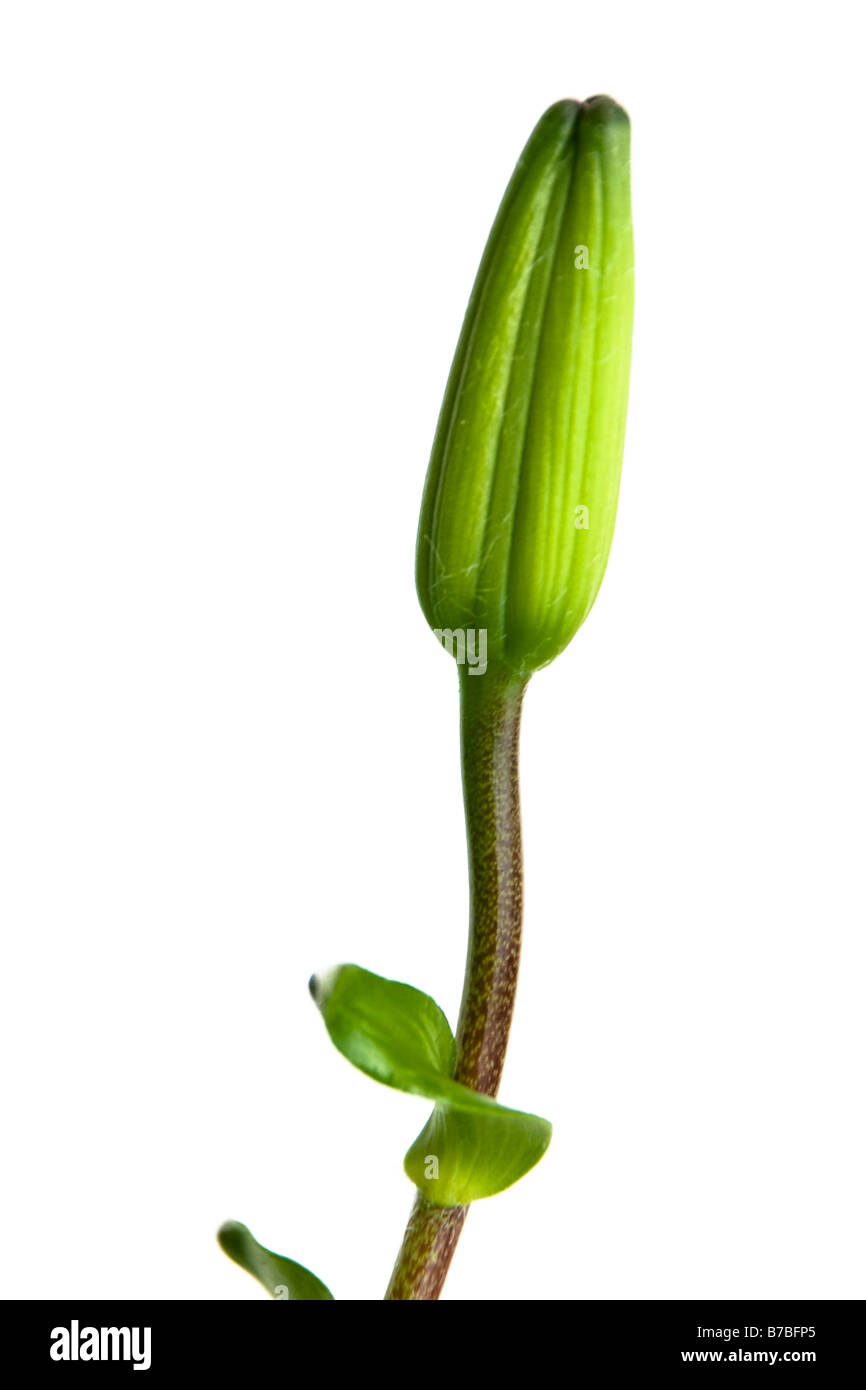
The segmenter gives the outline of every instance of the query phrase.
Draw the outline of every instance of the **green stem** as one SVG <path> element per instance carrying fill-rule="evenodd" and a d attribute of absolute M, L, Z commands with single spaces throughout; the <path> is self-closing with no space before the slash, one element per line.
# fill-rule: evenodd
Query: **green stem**
<path fill-rule="evenodd" d="M 482 675 L 472 675 L 472 667 L 459 666 L 461 702 L 461 750 L 469 867 L 470 905 L 469 939 L 464 989 L 456 1037 L 455 1078 L 483 1094 L 495 1096 L 499 1088 L 514 1005 L 519 964 L 522 918 L 522 858 L 519 797 L 519 737 L 521 706 L 527 680 L 490 668 Z M 439 1298 L 468 1207 L 435 1207 L 418 1193 L 386 1296 L 390 1300 L 434 1300 Z"/>

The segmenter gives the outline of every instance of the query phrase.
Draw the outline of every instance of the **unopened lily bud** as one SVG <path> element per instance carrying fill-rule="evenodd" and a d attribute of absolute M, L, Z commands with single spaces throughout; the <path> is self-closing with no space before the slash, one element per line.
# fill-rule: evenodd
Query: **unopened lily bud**
<path fill-rule="evenodd" d="M 585 102 L 563 101 L 550 108 L 536 126 L 511 178 L 483 255 L 447 385 L 426 480 L 417 545 L 417 588 L 426 619 L 458 659 L 471 648 L 479 675 L 482 663 L 525 676 L 552 660 L 567 645 L 591 609 L 605 571 L 615 523 L 627 408 L 633 309 L 633 255 L 629 168 L 630 138 L 628 116 L 612 99 L 601 95 Z"/>

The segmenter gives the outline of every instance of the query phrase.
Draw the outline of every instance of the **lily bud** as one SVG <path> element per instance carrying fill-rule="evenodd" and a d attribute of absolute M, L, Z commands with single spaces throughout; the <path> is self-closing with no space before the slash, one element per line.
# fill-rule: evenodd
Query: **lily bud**
<path fill-rule="evenodd" d="M 630 136 L 628 116 L 612 99 L 600 95 L 585 102 L 563 101 L 551 107 L 536 126 L 509 183 L 480 264 L 446 389 L 425 484 L 417 546 L 417 588 L 426 619 L 452 652 L 458 634 L 478 651 L 483 636 L 487 664 L 525 676 L 552 660 L 567 645 L 592 608 L 605 570 L 614 529 L 626 421 L 633 310 L 633 255 L 629 169 Z"/>

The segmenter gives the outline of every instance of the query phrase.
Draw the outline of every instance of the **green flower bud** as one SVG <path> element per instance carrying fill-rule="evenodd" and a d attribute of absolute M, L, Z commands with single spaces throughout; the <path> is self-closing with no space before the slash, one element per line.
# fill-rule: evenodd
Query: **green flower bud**
<path fill-rule="evenodd" d="M 425 486 L 417 545 L 417 588 L 426 619 L 456 657 L 479 675 L 487 664 L 525 676 L 560 654 L 589 613 L 605 572 L 615 522 L 627 408 L 633 309 L 633 255 L 629 171 L 630 132 L 627 114 L 607 96 L 583 102 L 563 101 L 549 108 L 533 131 L 507 189 L 482 257 L 445 393 Z"/>

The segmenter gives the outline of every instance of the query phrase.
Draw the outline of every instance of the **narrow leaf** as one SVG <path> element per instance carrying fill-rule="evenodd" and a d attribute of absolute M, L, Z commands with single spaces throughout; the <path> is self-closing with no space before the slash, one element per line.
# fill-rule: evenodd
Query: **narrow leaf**
<path fill-rule="evenodd" d="M 226 1254 L 260 1282 L 273 1298 L 279 1301 L 333 1301 L 333 1296 L 326 1286 L 305 1267 L 285 1257 L 280 1256 L 260 1245 L 245 1225 L 235 1221 L 226 1221 L 220 1229 L 217 1238 L 221 1248 Z"/>

